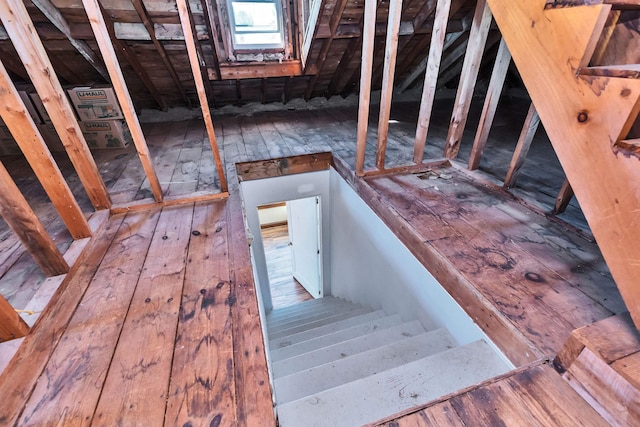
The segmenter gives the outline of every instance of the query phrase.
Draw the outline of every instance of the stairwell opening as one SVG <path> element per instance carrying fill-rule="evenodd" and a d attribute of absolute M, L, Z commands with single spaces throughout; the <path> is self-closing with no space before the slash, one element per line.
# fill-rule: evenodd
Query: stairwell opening
<path fill-rule="evenodd" d="M 327 170 L 241 182 L 241 187 L 248 227 L 253 236 L 251 249 L 257 288 L 262 302 L 261 315 L 274 394 L 274 405 L 281 426 L 318 426 L 361 425 L 426 402 L 509 371 L 513 365 L 405 246 L 333 168 Z M 281 309 L 272 308 L 258 218 L 258 206 L 277 201 L 321 196 L 321 219 L 323 290 L 324 298 Z"/>

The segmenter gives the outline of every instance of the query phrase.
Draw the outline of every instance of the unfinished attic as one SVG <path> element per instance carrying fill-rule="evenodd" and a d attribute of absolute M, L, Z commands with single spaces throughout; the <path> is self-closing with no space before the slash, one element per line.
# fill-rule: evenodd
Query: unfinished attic
<path fill-rule="evenodd" d="M 0 420 L 2 426 L 95 425 L 198 426 L 313 426 L 640 425 L 640 30 L 639 0 L 5 0 L 0 3 Z"/>

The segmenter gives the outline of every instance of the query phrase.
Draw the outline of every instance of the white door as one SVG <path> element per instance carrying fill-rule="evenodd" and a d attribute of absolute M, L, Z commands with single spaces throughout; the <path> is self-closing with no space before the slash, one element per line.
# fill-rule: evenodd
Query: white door
<path fill-rule="evenodd" d="M 320 198 L 316 197 L 287 201 L 287 208 L 289 235 L 289 239 L 291 250 L 293 277 L 315 298 L 323 297 L 321 270 L 321 263 Z"/>

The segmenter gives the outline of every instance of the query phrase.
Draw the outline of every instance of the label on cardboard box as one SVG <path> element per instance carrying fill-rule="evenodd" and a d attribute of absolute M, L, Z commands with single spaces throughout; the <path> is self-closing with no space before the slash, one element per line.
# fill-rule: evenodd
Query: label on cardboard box
<path fill-rule="evenodd" d="M 115 120 L 124 118 L 112 87 L 77 87 L 67 91 L 74 107 L 81 121 Z"/>
<path fill-rule="evenodd" d="M 89 148 L 101 149 L 108 148 L 126 148 L 131 141 L 131 135 L 126 123 L 122 120 L 112 120 L 108 121 L 83 121 L 79 122 L 81 129 Z"/>

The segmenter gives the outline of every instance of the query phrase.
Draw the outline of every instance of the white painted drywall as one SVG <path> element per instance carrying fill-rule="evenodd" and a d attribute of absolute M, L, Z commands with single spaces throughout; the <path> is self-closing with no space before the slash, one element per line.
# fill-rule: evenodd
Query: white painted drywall
<path fill-rule="evenodd" d="M 330 249 L 331 233 L 330 212 L 331 200 L 329 186 L 329 170 L 321 171 L 242 182 L 241 190 L 248 226 L 253 236 L 252 249 L 256 270 L 256 281 L 260 287 L 264 305 L 267 312 L 272 309 L 271 296 L 269 285 L 266 262 L 260 230 L 260 225 L 257 206 L 315 196 L 320 196 L 321 200 L 322 230 L 322 254 L 323 264 L 321 281 L 323 289 L 323 295 L 330 295 L 329 278 L 331 274 Z"/>

